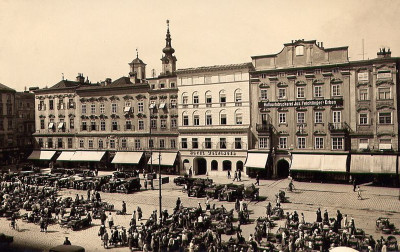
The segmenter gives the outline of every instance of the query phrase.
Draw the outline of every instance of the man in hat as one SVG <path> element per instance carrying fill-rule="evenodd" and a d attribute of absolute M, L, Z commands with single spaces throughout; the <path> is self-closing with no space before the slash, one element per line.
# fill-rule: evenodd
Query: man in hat
<path fill-rule="evenodd" d="M 63 245 L 71 245 L 71 243 L 68 239 L 68 237 L 65 237 L 65 241 L 64 241 Z"/>

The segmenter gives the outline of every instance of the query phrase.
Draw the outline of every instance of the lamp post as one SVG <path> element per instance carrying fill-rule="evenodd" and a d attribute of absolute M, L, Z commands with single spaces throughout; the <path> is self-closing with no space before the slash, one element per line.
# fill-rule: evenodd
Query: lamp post
<path fill-rule="evenodd" d="M 153 172 L 153 162 L 152 151 L 153 147 L 152 134 L 152 126 L 151 124 L 153 108 L 151 106 L 153 105 L 150 105 L 149 110 L 150 117 L 149 126 L 150 126 L 149 135 L 150 139 L 149 137 L 150 157 L 150 170 L 152 174 Z"/>
<path fill-rule="evenodd" d="M 161 225 L 162 221 L 162 191 L 160 190 L 162 190 L 161 186 L 162 188 L 161 171 L 161 149 L 159 152 L 159 210 L 160 222 Z"/>

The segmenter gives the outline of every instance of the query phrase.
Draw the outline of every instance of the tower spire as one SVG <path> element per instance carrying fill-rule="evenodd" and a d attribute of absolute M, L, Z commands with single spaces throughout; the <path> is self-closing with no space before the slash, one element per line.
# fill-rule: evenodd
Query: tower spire
<path fill-rule="evenodd" d="M 172 48 L 171 41 L 171 37 L 169 27 L 169 20 L 165 21 L 167 22 L 167 27 L 166 42 L 166 46 L 163 50 L 163 52 L 167 55 L 171 55 L 176 51 Z"/>

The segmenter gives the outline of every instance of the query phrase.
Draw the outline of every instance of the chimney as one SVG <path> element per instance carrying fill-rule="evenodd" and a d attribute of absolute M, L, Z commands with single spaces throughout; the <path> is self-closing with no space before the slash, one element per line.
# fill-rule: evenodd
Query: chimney
<path fill-rule="evenodd" d="M 386 51 L 386 48 L 381 48 L 380 48 L 378 53 L 377 51 L 377 57 L 380 58 L 389 58 L 391 57 L 391 53 L 390 48 Z"/>
<path fill-rule="evenodd" d="M 82 73 L 78 73 L 78 76 L 76 78 L 76 82 L 83 83 L 84 83 L 85 79 Z"/>
<path fill-rule="evenodd" d="M 323 42 L 320 42 L 320 46 L 323 50 L 324 46 L 323 48 Z"/>

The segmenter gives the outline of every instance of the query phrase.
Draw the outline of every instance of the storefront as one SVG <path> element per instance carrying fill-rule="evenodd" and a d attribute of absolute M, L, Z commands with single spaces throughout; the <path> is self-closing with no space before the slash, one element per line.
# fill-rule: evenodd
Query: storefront
<path fill-rule="evenodd" d="M 114 157 L 111 163 L 116 165 L 115 166 L 116 170 L 124 170 L 131 171 L 137 169 L 142 170 L 145 163 L 144 159 L 142 158 L 143 156 L 143 152 L 117 152 Z"/>
<path fill-rule="evenodd" d="M 386 185 L 395 185 L 397 182 L 397 164 L 396 164 L 398 157 L 394 155 L 389 155 L 353 154 L 351 157 L 350 173 L 354 179 L 356 179 L 359 183 L 372 181 L 377 184 Z"/>
<path fill-rule="evenodd" d="M 154 151 L 149 159 L 147 163 L 150 171 L 152 170 L 156 172 L 158 172 L 159 168 L 160 168 L 162 173 L 167 174 L 175 174 L 179 173 L 179 169 L 178 154 L 177 152 L 156 152 Z"/>
<path fill-rule="evenodd" d="M 55 157 L 56 151 L 50 151 L 38 150 L 34 150 L 30 155 L 28 158 L 28 160 L 32 161 L 37 165 L 41 167 L 49 167 L 52 165 L 52 161 L 54 161 Z"/>
<path fill-rule="evenodd" d="M 257 173 L 261 177 L 267 177 L 271 174 L 268 174 L 267 164 L 269 156 L 268 153 L 262 153 L 248 152 L 247 155 L 246 161 L 244 165 L 246 169 L 246 174 L 250 177 L 256 177 Z"/>

